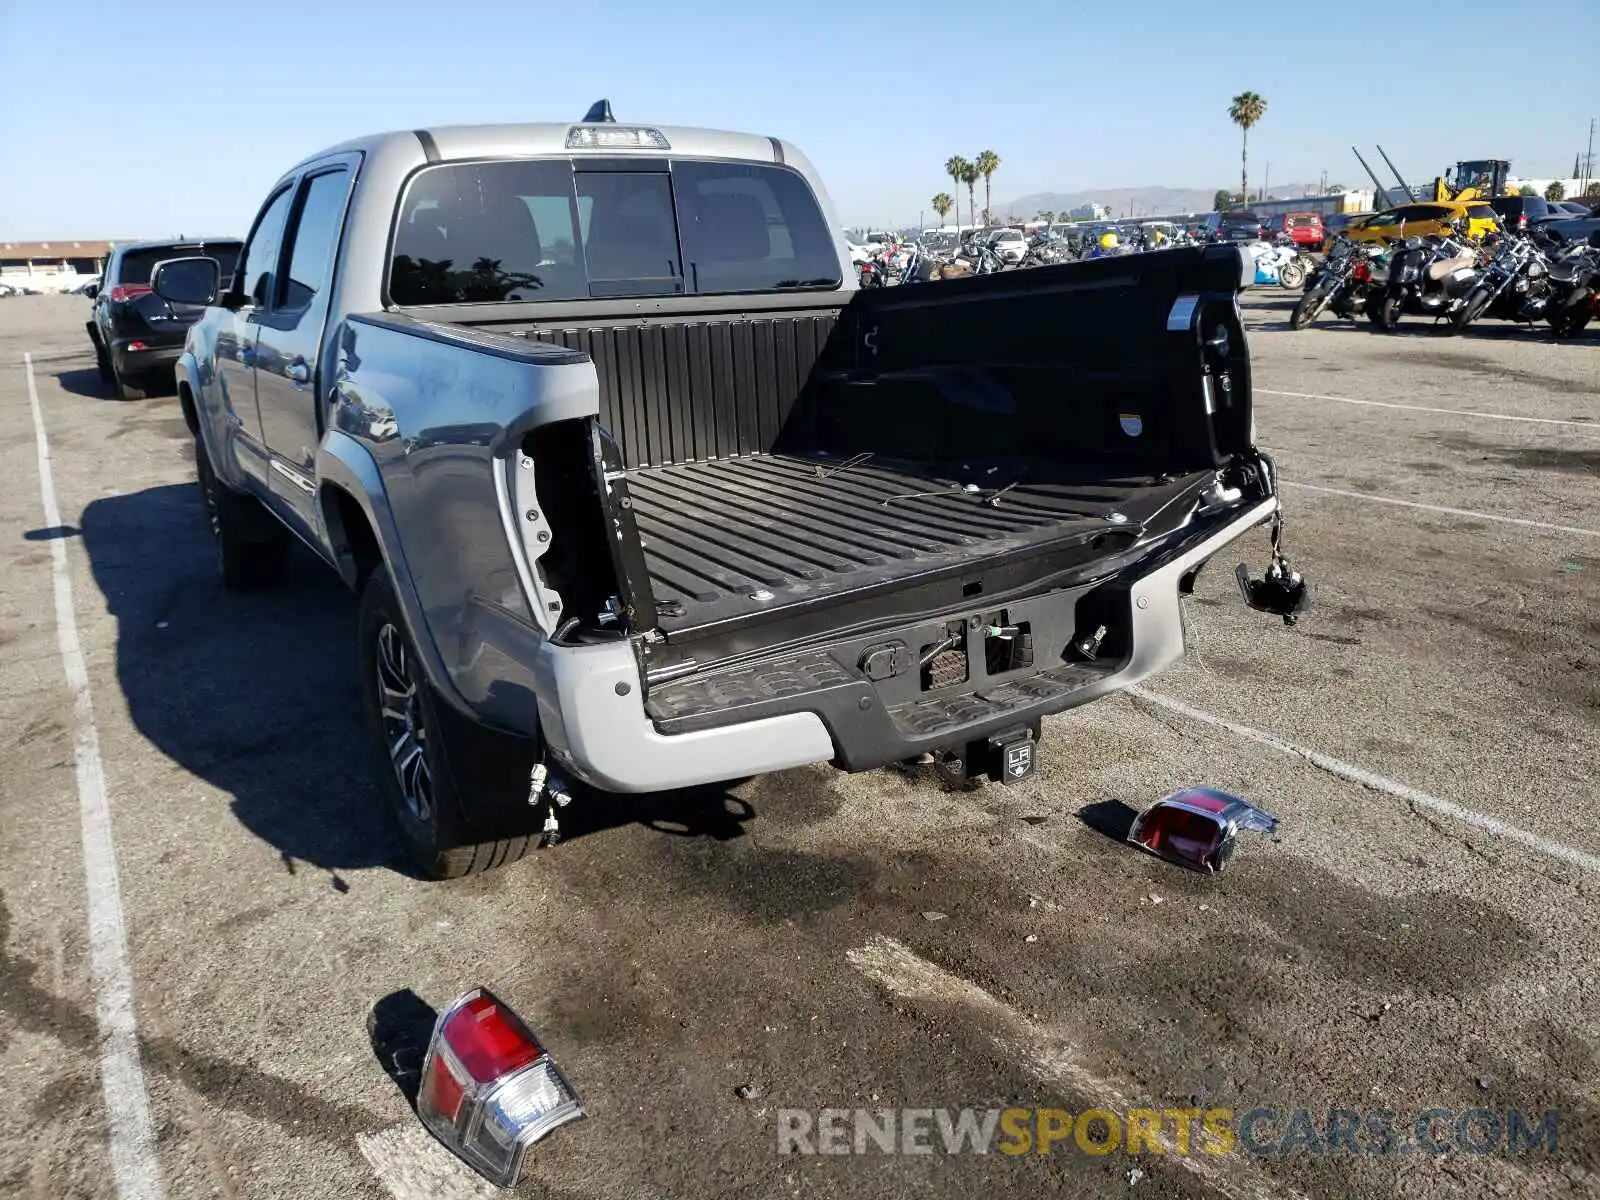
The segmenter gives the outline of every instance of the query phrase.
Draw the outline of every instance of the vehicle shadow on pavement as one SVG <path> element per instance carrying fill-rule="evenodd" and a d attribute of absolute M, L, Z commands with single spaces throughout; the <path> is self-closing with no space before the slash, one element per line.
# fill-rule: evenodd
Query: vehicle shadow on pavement
<path fill-rule="evenodd" d="M 285 870 L 294 873 L 304 864 L 334 872 L 399 863 L 400 847 L 383 811 L 362 716 L 355 659 L 356 605 L 337 579 L 307 554 L 297 553 L 285 587 L 253 595 L 225 591 L 218 578 L 197 490 L 193 485 L 168 485 L 94 500 L 83 510 L 82 537 L 94 578 L 116 623 L 116 677 L 131 718 L 139 733 L 181 769 L 232 796 L 232 813 L 247 829 L 279 850 Z M 183 839 L 197 846 L 226 832 L 197 824 L 181 831 Z M 170 785 L 181 790 L 186 781 L 173 771 Z"/>
<path fill-rule="evenodd" d="M 53 376 L 62 389 L 71 394 L 94 399 L 112 399 L 114 394 L 112 385 L 102 380 L 96 368 L 91 367 L 61 371 Z"/>
<path fill-rule="evenodd" d="M 307 866 L 332 872 L 336 890 L 349 887 L 338 872 L 383 866 L 410 875 L 378 785 L 381 767 L 363 717 L 356 667 L 356 602 L 330 571 L 298 547 L 285 586 L 251 595 L 226 591 L 219 581 L 196 487 L 176 484 L 93 500 L 83 511 L 81 534 L 95 581 L 117 623 L 115 676 L 137 731 L 179 768 L 232 796 L 232 813 L 249 831 L 278 850 L 285 870 L 294 873 Z M 560 815 L 563 841 L 637 822 L 668 836 L 737 838 L 754 811 L 718 786 L 645 796 L 612 796 L 583 790 Z M 182 832 L 196 846 L 218 832 L 199 825 Z M 174 771 L 173 788 L 185 786 Z"/>

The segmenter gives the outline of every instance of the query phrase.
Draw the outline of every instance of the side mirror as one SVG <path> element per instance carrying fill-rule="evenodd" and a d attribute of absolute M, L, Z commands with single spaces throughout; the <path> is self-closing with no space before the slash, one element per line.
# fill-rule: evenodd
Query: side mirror
<path fill-rule="evenodd" d="M 156 265 L 151 274 L 151 288 L 156 295 L 171 303 L 202 306 L 209 306 L 216 303 L 220 289 L 221 279 L 220 264 L 214 258 L 197 256 L 162 261 Z"/>
<path fill-rule="evenodd" d="M 91 283 L 84 287 L 82 294 L 92 301 L 98 296 L 100 289 L 99 284 Z"/>

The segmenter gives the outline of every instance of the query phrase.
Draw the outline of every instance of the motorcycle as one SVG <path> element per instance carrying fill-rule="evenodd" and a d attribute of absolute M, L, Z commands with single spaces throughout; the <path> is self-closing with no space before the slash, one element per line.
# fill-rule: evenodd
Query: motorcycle
<path fill-rule="evenodd" d="M 1375 324 L 1385 332 L 1394 332 L 1403 313 L 1449 317 L 1462 310 L 1468 294 L 1480 274 L 1479 251 L 1458 234 L 1453 236 L 1408 237 L 1390 257 L 1387 288 L 1374 313 Z"/>
<path fill-rule="evenodd" d="M 1293 257 L 1279 267 L 1279 283 L 1285 290 L 1298 290 L 1308 285 L 1310 277 L 1318 265 L 1317 259 L 1295 243 L 1282 243 L 1282 248 L 1293 251 Z"/>
<path fill-rule="evenodd" d="M 1493 255 L 1458 307 L 1450 314 L 1451 332 L 1459 334 L 1479 318 L 1486 316 L 1515 321 L 1535 321 L 1543 318 L 1554 293 L 1550 278 L 1550 262 L 1535 238 L 1522 235 L 1505 235 L 1500 240 Z"/>
<path fill-rule="evenodd" d="M 898 247 L 888 246 L 858 265 L 858 286 L 863 289 L 880 288 L 902 281 L 904 273 L 903 268 L 900 264 Z"/>
<path fill-rule="evenodd" d="M 1552 265 L 1550 275 L 1553 294 L 1547 308 L 1547 319 L 1554 337 L 1561 339 L 1576 337 L 1600 312 L 1600 229 L 1590 234 L 1587 245 L 1579 248 Z"/>
<path fill-rule="evenodd" d="M 1350 319 L 1369 311 L 1369 303 L 1382 295 L 1387 280 L 1383 272 L 1387 251 L 1382 247 L 1358 247 L 1342 238 L 1308 277 L 1304 293 L 1290 316 L 1290 329 L 1299 330 L 1315 322 L 1325 310 L 1341 318 Z"/>
<path fill-rule="evenodd" d="M 1281 283 L 1283 271 L 1292 265 L 1296 257 L 1296 252 L 1292 247 L 1285 245 L 1273 245 L 1262 242 L 1251 243 L 1247 248 L 1254 260 L 1255 268 L 1254 283 L 1259 284 Z"/>

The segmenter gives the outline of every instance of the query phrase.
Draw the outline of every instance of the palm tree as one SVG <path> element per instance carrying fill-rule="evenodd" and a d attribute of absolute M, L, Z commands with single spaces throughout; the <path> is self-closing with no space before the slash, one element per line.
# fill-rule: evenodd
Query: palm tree
<path fill-rule="evenodd" d="M 1248 203 L 1247 150 L 1249 129 L 1261 120 L 1267 108 L 1267 102 L 1256 93 L 1247 91 L 1232 98 L 1228 112 L 1230 119 L 1242 129 L 1243 135 L 1241 158 L 1241 195 Z"/>
<path fill-rule="evenodd" d="M 1001 164 L 1000 157 L 991 150 L 984 150 L 977 157 L 974 164 L 977 172 L 982 175 L 985 185 L 985 201 L 986 225 L 988 222 L 988 214 L 992 212 L 991 193 L 991 178 Z"/>
<path fill-rule="evenodd" d="M 954 202 L 950 195 L 941 191 L 931 199 L 931 206 L 938 215 L 942 224 L 946 215 L 950 210 Z"/>
<path fill-rule="evenodd" d="M 975 205 L 975 185 L 981 174 L 976 164 L 962 160 L 963 169 L 960 181 L 966 185 L 969 195 L 969 212 L 973 217 L 973 224 L 977 224 Z"/>
<path fill-rule="evenodd" d="M 951 156 L 944 165 L 947 173 L 958 187 L 964 180 L 970 165 L 962 156 Z M 957 232 L 960 224 L 959 204 L 955 203 Z"/>

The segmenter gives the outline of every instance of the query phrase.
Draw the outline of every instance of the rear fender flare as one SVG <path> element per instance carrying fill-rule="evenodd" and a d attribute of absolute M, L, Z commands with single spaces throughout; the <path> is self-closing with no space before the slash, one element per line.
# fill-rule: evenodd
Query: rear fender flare
<path fill-rule="evenodd" d="M 396 523 L 379 468 L 370 451 L 350 435 L 334 428 L 326 433 L 316 455 L 316 476 L 320 484 L 317 496 L 317 519 L 326 537 L 330 556 L 348 586 L 358 586 L 356 564 L 348 552 L 340 553 L 346 543 L 336 493 L 343 493 L 357 505 L 374 535 L 382 565 L 391 582 L 412 644 L 418 651 L 428 683 L 439 697 L 468 720 L 479 721 L 474 711 L 454 685 L 426 619 L 408 567 Z"/>

